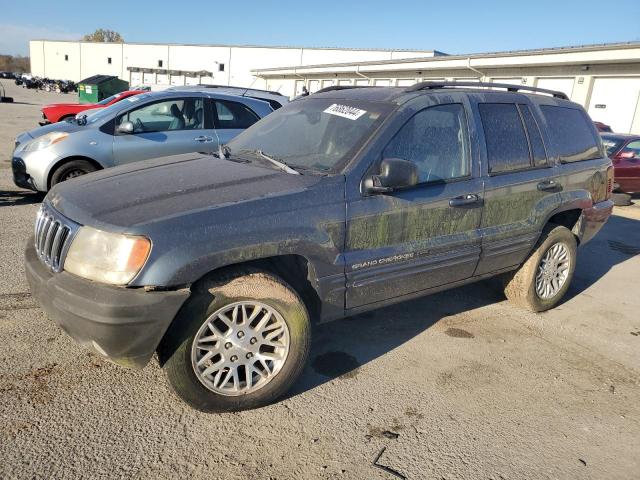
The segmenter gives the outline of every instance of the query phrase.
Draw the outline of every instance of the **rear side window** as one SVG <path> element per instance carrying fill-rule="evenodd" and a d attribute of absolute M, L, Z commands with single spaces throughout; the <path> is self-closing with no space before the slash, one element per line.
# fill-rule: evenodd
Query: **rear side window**
<path fill-rule="evenodd" d="M 485 135 L 489 168 L 489 173 L 499 173 L 525 169 L 531 167 L 530 155 L 528 141 L 520 115 L 515 104 L 496 104 L 484 103 L 478 105 Z"/>
<path fill-rule="evenodd" d="M 444 181 L 469 176 L 469 156 L 467 127 L 464 107 L 459 104 L 448 104 L 431 107 L 418 112 L 402 127 L 383 151 L 383 158 L 399 158 L 414 162 L 418 170 L 418 179 L 420 183 Z"/>
<path fill-rule="evenodd" d="M 528 106 L 524 104 L 519 104 L 518 106 L 528 134 L 530 148 L 534 166 L 543 166 L 547 164 L 547 160 L 546 153 L 538 125 Z"/>
<path fill-rule="evenodd" d="M 555 106 L 541 105 L 540 107 L 548 125 L 551 142 L 563 163 L 573 162 L 600 158 L 600 149 L 591 124 L 584 113 L 579 109 Z"/>
<path fill-rule="evenodd" d="M 240 103 L 217 99 L 213 101 L 213 114 L 215 128 L 222 129 L 245 129 L 249 127 L 259 120 L 258 116 L 246 106 Z"/>

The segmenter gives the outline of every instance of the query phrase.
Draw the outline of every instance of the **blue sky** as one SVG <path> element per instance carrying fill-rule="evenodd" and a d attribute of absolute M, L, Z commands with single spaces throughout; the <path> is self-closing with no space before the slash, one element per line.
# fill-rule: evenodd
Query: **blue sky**
<path fill-rule="evenodd" d="M 469 53 L 640 40 L 640 0 L 567 0 L 514 2 L 510 1 L 444 1 L 413 0 L 395 1 L 327 0 L 314 2 L 282 0 L 276 2 L 245 0 L 236 2 L 186 1 L 123 2 L 94 0 L 90 2 L 41 1 L 37 0 L 15 1 L 3 1 L 0 18 L 0 53 L 28 54 L 27 41 L 32 38 L 75 39 L 98 28 L 107 28 L 120 32 L 127 42 L 208 43 L 381 48 L 435 49 L 450 53 Z"/>

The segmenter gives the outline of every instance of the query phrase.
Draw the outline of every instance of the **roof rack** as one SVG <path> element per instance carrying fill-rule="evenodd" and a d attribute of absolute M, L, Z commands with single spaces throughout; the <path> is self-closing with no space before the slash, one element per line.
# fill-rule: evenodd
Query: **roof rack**
<path fill-rule="evenodd" d="M 422 90 L 435 89 L 440 89 L 454 87 L 478 87 L 499 88 L 506 89 L 510 92 L 515 92 L 524 91 L 552 95 L 553 97 L 562 99 L 569 100 L 568 96 L 563 92 L 540 88 L 520 85 L 486 82 L 431 82 L 427 81 L 418 83 L 417 83 L 405 89 L 405 92 L 414 92 Z"/>
<path fill-rule="evenodd" d="M 214 89 L 216 88 L 243 91 L 243 95 L 250 91 L 260 92 L 264 93 L 268 93 L 273 95 L 284 96 L 282 93 L 275 91 L 260 89 L 249 87 L 241 87 L 230 85 L 226 85 L 208 84 L 198 83 L 200 84 L 178 86 L 174 86 L 170 87 L 171 89 L 180 90 L 188 89 L 192 90 L 203 89 Z"/>
<path fill-rule="evenodd" d="M 331 91 L 335 91 L 351 89 L 360 88 L 367 88 L 371 86 L 365 85 L 334 85 L 336 86 L 331 86 L 323 88 L 313 93 L 322 93 Z"/>

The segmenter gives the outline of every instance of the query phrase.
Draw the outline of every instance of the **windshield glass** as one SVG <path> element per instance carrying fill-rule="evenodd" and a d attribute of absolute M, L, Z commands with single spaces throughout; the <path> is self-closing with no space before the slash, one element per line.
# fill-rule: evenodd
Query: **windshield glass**
<path fill-rule="evenodd" d="M 86 114 L 87 115 L 86 122 L 88 124 L 92 124 L 101 120 L 111 118 L 112 115 L 116 114 L 122 110 L 125 110 L 132 103 L 148 99 L 153 94 L 148 93 L 146 94 L 142 94 L 130 96 L 107 107 L 102 109 L 98 109 Z M 84 113 L 80 113 L 79 116 L 85 115 Z"/>
<path fill-rule="evenodd" d="M 259 151 L 294 168 L 310 169 L 325 172 L 334 172 L 339 170 L 368 138 L 373 131 L 383 120 L 391 109 L 393 105 L 369 102 L 310 98 L 291 103 L 264 118 L 242 133 L 228 144 L 231 155 L 245 151 Z"/>
<path fill-rule="evenodd" d="M 105 105 L 120 96 L 120 94 L 116 94 L 109 97 L 108 97 L 97 103 L 99 105 Z"/>
<path fill-rule="evenodd" d="M 607 156 L 611 156 L 613 154 L 621 147 L 624 142 L 624 139 L 606 136 L 601 136 L 603 144 L 606 150 Z"/>

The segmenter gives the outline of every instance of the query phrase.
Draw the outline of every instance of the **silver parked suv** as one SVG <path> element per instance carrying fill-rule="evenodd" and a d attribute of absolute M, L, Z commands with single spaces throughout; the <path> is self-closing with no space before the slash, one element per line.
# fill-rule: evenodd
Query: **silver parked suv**
<path fill-rule="evenodd" d="M 194 152 L 208 153 L 217 150 L 219 145 L 226 143 L 242 131 L 274 110 L 267 99 L 219 93 L 203 90 L 166 91 L 133 96 L 104 109 L 88 114 L 79 114 L 72 122 L 60 122 L 23 133 L 16 138 L 12 161 L 14 182 L 17 186 L 38 191 L 48 191 L 52 186 L 65 180 L 97 170 L 149 158 Z"/>

